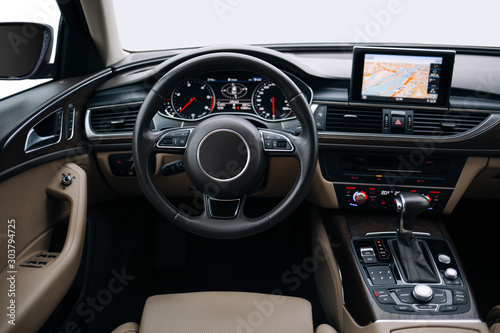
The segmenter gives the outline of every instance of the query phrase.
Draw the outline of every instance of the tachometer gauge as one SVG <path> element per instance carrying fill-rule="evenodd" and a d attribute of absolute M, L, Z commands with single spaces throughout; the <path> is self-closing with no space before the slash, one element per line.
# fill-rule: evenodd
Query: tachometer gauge
<path fill-rule="evenodd" d="M 206 83 L 200 80 L 194 79 L 190 79 L 179 84 L 174 90 L 171 98 L 172 108 L 180 117 L 188 119 L 197 119 L 207 115 L 214 109 L 215 103 L 215 95 L 211 87 Z"/>
<path fill-rule="evenodd" d="M 266 119 L 283 119 L 290 115 L 291 109 L 281 90 L 273 83 L 269 81 L 265 81 L 256 88 L 253 95 L 252 102 L 255 112 L 260 116 Z"/>
<path fill-rule="evenodd" d="M 167 116 L 170 117 L 176 117 L 176 115 L 172 108 L 171 99 L 169 98 L 167 98 L 163 103 L 161 111 Z"/>

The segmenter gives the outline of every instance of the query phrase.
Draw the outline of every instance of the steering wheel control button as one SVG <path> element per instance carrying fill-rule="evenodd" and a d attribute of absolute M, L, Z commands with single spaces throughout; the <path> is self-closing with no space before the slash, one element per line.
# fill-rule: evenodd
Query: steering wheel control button
<path fill-rule="evenodd" d="M 162 148 L 185 148 L 187 143 L 187 140 L 191 131 L 190 129 L 185 129 L 187 130 L 176 130 L 168 132 L 164 135 L 162 137 L 158 142 L 157 147 Z"/>
<path fill-rule="evenodd" d="M 389 266 L 383 265 L 385 266 L 371 266 L 366 268 L 368 273 L 368 275 L 371 281 L 374 285 L 393 284 L 397 283 L 396 282 L 395 280 L 392 272 L 390 266 Z"/>
<path fill-rule="evenodd" d="M 250 156 L 249 146 L 243 137 L 235 131 L 227 129 L 220 129 L 207 134 L 200 143 L 198 150 L 198 162 L 201 169 L 205 174 L 214 179 L 221 181 L 225 181 L 237 178 L 244 172 L 248 165 Z"/>
<path fill-rule="evenodd" d="M 439 254 L 438 257 L 438 261 L 442 263 L 447 265 L 451 263 L 451 258 L 447 255 L 443 254 Z"/>
<path fill-rule="evenodd" d="M 280 152 L 278 151 L 287 152 L 291 152 L 295 149 L 291 143 L 285 135 L 267 131 L 261 131 L 261 136 L 263 143 L 264 149 L 265 151 Z"/>
<path fill-rule="evenodd" d="M 433 297 L 434 292 L 433 291 L 428 285 L 422 284 L 417 284 L 414 288 L 412 294 L 416 299 L 422 302 L 429 302 Z"/>

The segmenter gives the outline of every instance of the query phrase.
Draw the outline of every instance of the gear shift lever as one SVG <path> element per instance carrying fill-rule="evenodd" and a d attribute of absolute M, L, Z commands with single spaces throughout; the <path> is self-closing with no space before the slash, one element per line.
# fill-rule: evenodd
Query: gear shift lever
<path fill-rule="evenodd" d="M 416 193 L 405 192 L 397 195 L 395 199 L 396 206 L 397 208 L 397 212 L 401 213 L 400 218 L 399 228 L 398 232 L 403 233 L 410 233 L 413 231 L 414 223 L 416 216 L 428 210 L 430 206 L 430 202 L 426 197 Z"/>
<path fill-rule="evenodd" d="M 420 194 L 408 192 L 402 192 L 394 199 L 397 209 L 400 214 L 399 226 L 396 236 L 396 240 L 392 241 L 396 261 L 398 262 L 403 278 L 406 282 L 419 283 L 431 283 L 440 282 L 439 277 L 432 264 L 433 260 L 424 242 L 418 240 L 413 233 L 414 223 L 416 216 L 424 212 L 430 207 L 430 203 L 428 199 Z"/>

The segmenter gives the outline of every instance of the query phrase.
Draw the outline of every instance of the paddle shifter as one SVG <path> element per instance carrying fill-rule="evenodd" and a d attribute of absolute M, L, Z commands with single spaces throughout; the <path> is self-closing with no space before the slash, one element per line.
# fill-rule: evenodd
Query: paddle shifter
<path fill-rule="evenodd" d="M 416 216 L 428 210 L 430 206 L 430 201 L 419 193 L 403 192 L 396 196 L 395 203 L 400 216 L 399 227 L 397 231 L 396 239 L 392 243 L 394 250 L 396 259 L 400 267 L 403 278 L 406 282 L 417 283 L 436 283 L 440 281 L 439 276 L 434 267 L 433 260 L 424 241 L 418 240 L 413 233 L 414 223 Z"/>

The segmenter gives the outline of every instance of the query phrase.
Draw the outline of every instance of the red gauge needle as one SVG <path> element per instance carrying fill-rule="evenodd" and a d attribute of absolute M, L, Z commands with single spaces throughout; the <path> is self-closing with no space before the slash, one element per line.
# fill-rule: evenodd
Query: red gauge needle
<path fill-rule="evenodd" d="M 179 114 L 180 113 L 185 109 L 193 102 L 196 100 L 196 97 L 192 97 L 194 98 L 191 98 L 189 102 L 179 110 Z"/>
<path fill-rule="evenodd" d="M 272 114 L 274 120 L 275 118 L 275 99 L 276 98 L 272 97 Z"/>

